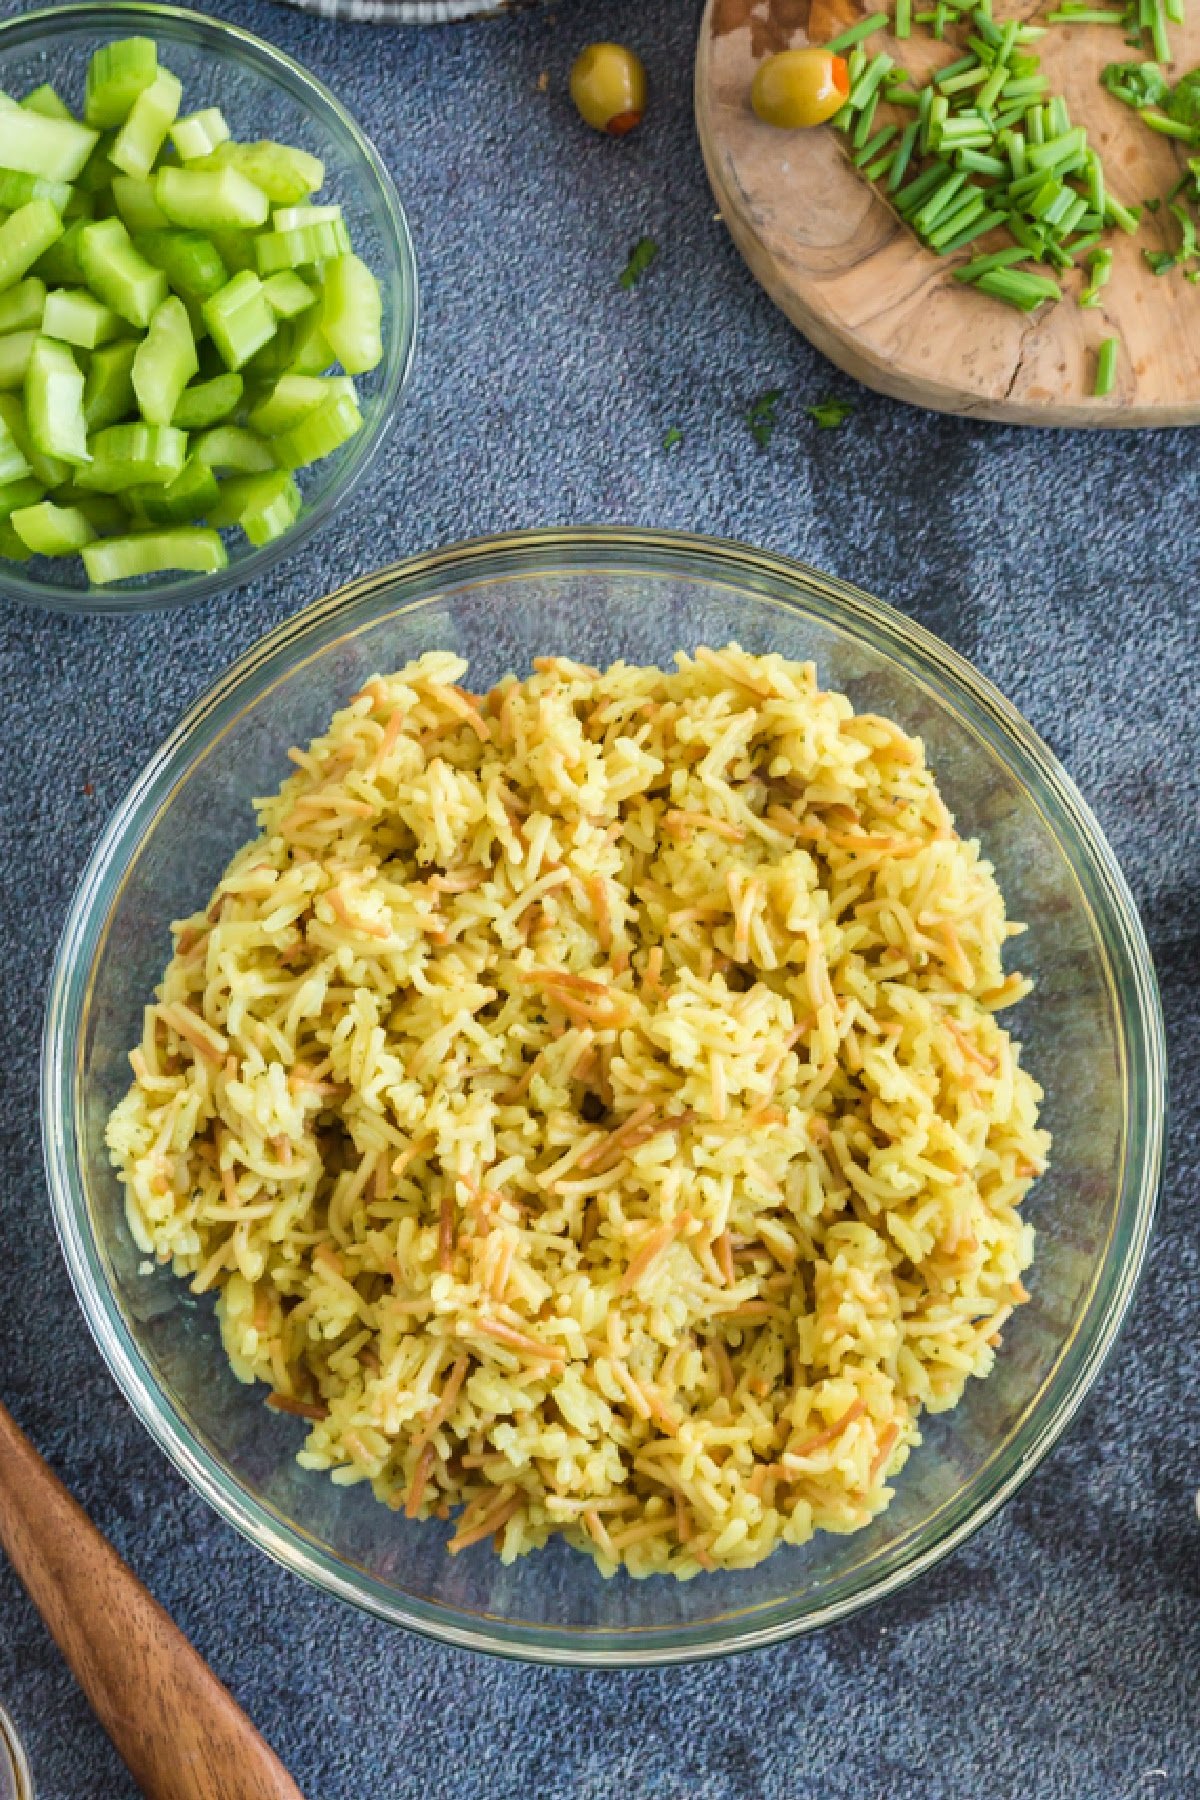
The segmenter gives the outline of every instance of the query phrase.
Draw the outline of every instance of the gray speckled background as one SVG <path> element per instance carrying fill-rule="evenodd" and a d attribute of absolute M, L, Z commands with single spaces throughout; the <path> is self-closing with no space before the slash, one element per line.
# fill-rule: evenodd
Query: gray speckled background
<path fill-rule="evenodd" d="M 403 1800 L 431 1794 L 509 1800 L 939 1799 L 1152 1800 L 1200 1795 L 1200 1533 L 1192 1498 L 1200 1479 L 1198 1178 L 1200 966 L 1200 815 L 1193 711 L 1198 576 L 1196 439 L 1183 432 L 1109 437 L 1034 433 L 925 415 L 854 389 L 799 339 L 755 287 L 714 219 L 689 116 L 696 0 L 578 0 L 503 23 L 422 31 L 336 27 L 258 0 L 209 5 L 286 47 L 342 94 L 380 147 L 411 213 L 423 280 L 424 319 L 417 374 L 372 495 L 267 582 L 208 608 L 117 623 L 0 609 L 5 1080 L 0 1163 L 0 1390 L 25 1428 L 276 1745 L 311 1800 Z M 867 586 L 936 630 L 991 675 L 1057 751 L 1100 816 L 1142 905 L 1164 987 L 1175 1090 L 1172 1156 L 1149 1272 L 1115 1356 L 1067 1439 L 1010 1506 L 953 1559 L 899 1598 L 819 1638 L 732 1662 L 633 1676 L 553 1674 L 451 1653 L 358 1616 L 284 1575 L 217 1521 L 152 1448 L 103 1369 L 77 1313 L 48 1219 L 38 1141 L 35 1050 L 47 971 L 72 884 L 111 806 L 178 712 L 267 627 L 341 581 L 402 554 L 496 528 L 590 519 L 694 527 L 789 551 Z M 133 1790 L 10 1572 L 0 1565 L 0 1694 L 27 1736 L 42 1800 L 126 1800 Z M 588 36 L 634 40 L 649 63 L 656 97 L 648 129 L 620 146 L 582 132 L 562 95 L 571 55 Z M 786 393 L 773 446 L 757 451 L 739 416 L 755 393 L 778 384 Z M 634 238 L 646 230 L 663 243 L 658 266 L 633 295 L 614 283 Z M 841 432 L 814 431 L 801 403 L 849 393 L 858 410 Z M 660 451 L 667 426 L 686 431 L 682 450 Z"/>

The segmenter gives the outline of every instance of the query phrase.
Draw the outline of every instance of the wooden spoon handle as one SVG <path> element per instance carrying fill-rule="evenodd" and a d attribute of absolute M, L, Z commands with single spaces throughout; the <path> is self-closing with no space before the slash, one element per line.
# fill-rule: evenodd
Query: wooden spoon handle
<path fill-rule="evenodd" d="M 147 1800 L 304 1800 L 285 1769 L 205 1663 L 63 1487 L 0 1404 L 0 1543 L 114 1744 Z"/>

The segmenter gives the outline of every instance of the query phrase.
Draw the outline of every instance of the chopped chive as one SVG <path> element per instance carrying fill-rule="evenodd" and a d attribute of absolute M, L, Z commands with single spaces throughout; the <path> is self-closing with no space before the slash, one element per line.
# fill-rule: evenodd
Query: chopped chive
<path fill-rule="evenodd" d="M 978 92 L 976 99 L 977 106 L 981 112 L 990 113 L 999 97 L 1007 78 L 1007 73 L 1003 66 L 998 66 L 992 70 Z"/>
<path fill-rule="evenodd" d="M 1155 276 L 1162 276 L 1175 266 L 1176 260 L 1175 256 L 1169 252 L 1144 250 L 1143 255 L 1145 262 Z"/>
<path fill-rule="evenodd" d="M 938 161 L 918 175 L 903 189 L 897 194 L 894 204 L 903 217 L 909 217 L 947 174 L 951 173 L 949 165 Z"/>
<path fill-rule="evenodd" d="M 920 151 L 922 155 L 928 154 L 931 148 L 933 90 L 931 86 L 927 86 L 921 91 L 918 110 L 918 121 L 920 133 Z"/>
<path fill-rule="evenodd" d="M 871 132 L 879 102 L 879 94 L 877 90 L 872 94 L 865 107 L 859 116 L 852 135 L 852 143 L 857 148 L 864 144 Z"/>
<path fill-rule="evenodd" d="M 1071 132 L 1072 128 L 1069 113 L 1065 100 L 1060 96 L 1054 96 L 1047 104 L 1046 124 L 1048 137 L 1059 138 Z"/>
<path fill-rule="evenodd" d="M 1005 222 L 1006 215 L 998 210 L 990 210 L 975 218 L 973 222 L 943 245 L 941 249 L 941 254 L 948 254 L 964 247 L 997 226 Z"/>
<path fill-rule="evenodd" d="M 943 214 L 968 181 L 968 176 L 964 171 L 951 172 L 913 217 L 912 223 L 919 235 L 927 235 L 930 229 Z"/>
<path fill-rule="evenodd" d="M 969 70 L 955 75 L 948 80 L 939 82 L 940 91 L 946 94 L 965 92 L 973 88 L 981 87 L 989 80 L 991 71 L 981 66 L 976 66 Z"/>
<path fill-rule="evenodd" d="M 908 108 L 918 108 L 920 101 L 920 92 L 916 89 L 906 86 L 887 90 L 886 98 L 890 103 Z"/>
<path fill-rule="evenodd" d="M 1162 135 L 1193 143 L 1200 141 L 1200 133 L 1194 127 L 1149 108 L 1139 109 L 1139 117 L 1148 128 Z"/>
<path fill-rule="evenodd" d="M 1181 236 L 1180 254 L 1185 261 L 1197 255 L 1197 236 L 1195 223 L 1188 211 L 1178 203 L 1172 203 L 1168 210 L 1180 226 Z"/>
<path fill-rule="evenodd" d="M 1019 105 L 1006 109 L 996 115 L 994 122 L 997 131 L 1006 131 L 1023 124 L 1026 116 L 1024 105 Z"/>
<path fill-rule="evenodd" d="M 939 40 L 944 40 L 946 28 L 950 21 L 950 9 L 944 0 L 940 0 L 935 8 L 932 28 L 932 35 Z"/>
<path fill-rule="evenodd" d="M 887 72 L 894 66 L 892 57 L 880 51 L 869 63 L 851 89 L 847 104 L 856 110 L 863 110 L 876 93 Z"/>
<path fill-rule="evenodd" d="M 862 172 L 865 179 L 871 182 L 879 181 L 888 174 L 895 157 L 895 152 L 888 150 L 872 163 L 864 167 Z"/>
<path fill-rule="evenodd" d="M 1009 172 L 1008 165 L 1000 158 L 988 155 L 978 150 L 965 149 L 957 152 L 957 167 L 969 169 L 971 172 L 1003 179 Z"/>
<path fill-rule="evenodd" d="M 1001 268 L 986 272 L 975 284 L 983 291 L 1025 311 L 1031 311 L 1048 300 L 1061 300 L 1061 288 L 1049 277 L 1034 276 L 1014 269 Z"/>
<path fill-rule="evenodd" d="M 1079 305 L 1084 308 L 1099 306 L 1101 289 L 1105 286 L 1110 278 L 1113 261 L 1112 251 L 1108 249 L 1097 249 L 1089 259 L 1089 281 L 1079 296 Z"/>
<path fill-rule="evenodd" d="M 831 52 L 838 53 L 857 45 L 888 23 L 887 13 L 880 12 L 869 15 L 836 37 L 828 41 L 825 48 Z"/>
<path fill-rule="evenodd" d="M 968 55 L 947 65 L 933 76 L 934 85 L 940 89 L 945 89 L 946 80 L 956 78 L 959 74 L 973 70 L 977 67 L 977 57 Z"/>
<path fill-rule="evenodd" d="M 976 192 L 956 211 L 937 226 L 929 235 L 928 242 L 931 248 L 940 253 L 953 241 L 985 215 L 987 208 L 983 196 Z"/>
<path fill-rule="evenodd" d="M 1136 208 L 1126 208 L 1110 193 L 1106 198 L 1104 211 L 1106 220 L 1129 235 L 1136 234 L 1140 221 L 1140 210 Z"/>
<path fill-rule="evenodd" d="M 857 150 L 852 160 L 855 167 L 863 168 L 877 157 L 880 152 L 898 133 L 898 127 L 893 124 L 885 126 L 870 139 L 862 148 Z"/>
<path fill-rule="evenodd" d="M 896 0 L 893 28 L 894 34 L 900 40 L 906 39 L 911 35 L 912 13 L 912 0 Z"/>
<path fill-rule="evenodd" d="M 996 269 L 1006 268 L 1027 259 L 1028 253 L 1023 246 L 1014 246 L 978 257 L 954 272 L 955 281 L 969 283 L 974 282 L 982 275 Z"/>
<path fill-rule="evenodd" d="M 1086 7 L 1068 8 L 1064 6 L 1047 14 L 1047 20 L 1052 23 L 1091 24 L 1120 24 L 1125 14 L 1111 9 Z"/>
<path fill-rule="evenodd" d="M 1153 0 L 1151 11 L 1150 34 L 1156 60 L 1162 63 L 1169 63 L 1173 60 L 1166 28 L 1166 21 L 1161 0 Z"/>
<path fill-rule="evenodd" d="M 1025 139 L 1023 132 L 1013 130 L 1008 135 L 1007 152 L 1013 179 L 1021 178 L 1027 171 L 1027 165 Z"/>
<path fill-rule="evenodd" d="M 1111 393 L 1115 383 L 1119 338 L 1111 337 L 1102 341 L 1098 348 L 1095 379 L 1093 393 L 1095 397 L 1102 398 Z"/>
<path fill-rule="evenodd" d="M 1106 187 L 1102 161 L 1094 151 L 1089 153 L 1087 165 L 1087 191 L 1090 208 L 1103 218 L 1106 195 Z"/>
<path fill-rule="evenodd" d="M 888 191 L 893 194 L 898 190 L 911 160 L 919 131 L 919 124 L 914 120 L 904 130 L 889 172 L 888 183 Z"/>

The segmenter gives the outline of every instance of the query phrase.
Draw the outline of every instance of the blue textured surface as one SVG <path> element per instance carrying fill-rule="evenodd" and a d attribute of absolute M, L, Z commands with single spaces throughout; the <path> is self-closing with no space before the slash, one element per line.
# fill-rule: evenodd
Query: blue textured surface
<path fill-rule="evenodd" d="M 1197 1021 L 1200 1016 L 1200 804 L 1195 747 L 1196 441 L 1184 433 L 1090 437 L 1032 433 L 925 415 L 854 389 L 799 339 L 756 289 L 714 219 L 689 113 L 695 0 L 581 0 L 503 23 L 420 31 L 338 27 L 256 0 L 210 5 L 291 51 L 342 94 L 381 149 L 410 211 L 423 276 L 424 320 L 417 374 L 373 492 L 299 558 L 219 606 L 119 623 L 0 611 L 5 1095 L 0 1162 L 0 1392 L 88 1509 L 281 1751 L 310 1800 L 404 1800 L 429 1795 L 547 1800 L 896 1800 L 1128 1800 L 1200 1796 L 1200 1536 L 1192 1495 L 1200 1479 Z M 992 676 L 1058 752 L 1099 814 L 1143 907 L 1165 992 L 1174 1085 L 1173 1153 L 1149 1272 L 1116 1353 L 1069 1437 L 996 1521 L 912 1591 L 824 1636 L 738 1661 L 634 1676 L 558 1675 L 451 1653 L 358 1616 L 285 1576 L 221 1525 L 171 1470 L 134 1422 L 86 1337 L 53 1237 L 40 1171 L 35 1052 L 46 975 L 72 884 L 112 804 L 181 709 L 269 625 L 347 578 L 406 553 L 500 527 L 589 520 L 675 525 L 724 533 L 802 556 L 879 593 L 944 636 Z M 125 1800 L 134 1792 L 14 1579 L 0 1566 L 0 1694 L 27 1735 L 42 1800 Z M 571 55 L 588 36 L 635 40 L 652 70 L 654 113 L 641 137 L 616 146 L 581 131 L 562 92 Z M 757 392 L 784 388 L 775 442 L 758 451 L 740 417 Z M 634 239 L 648 230 L 663 244 L 658 264 L 632 295 L 615 282 Z M 834 392 L 858 405 L 842 431 L 816 432 L 800 407 Z M 660 450 L 668 426 L 686 432 L 681 449 Z"/>

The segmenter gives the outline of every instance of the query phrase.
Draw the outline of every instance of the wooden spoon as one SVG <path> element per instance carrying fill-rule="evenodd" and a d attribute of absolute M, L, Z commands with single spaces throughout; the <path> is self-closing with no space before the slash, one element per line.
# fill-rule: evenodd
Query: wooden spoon
<path fill-rule="evenodd" d="M 63 1487 L 0 1404 L 0 1543 L 108 1734 L 147 1800 L 304 1800 L 285 1769 L 205 1663 Z"/>

